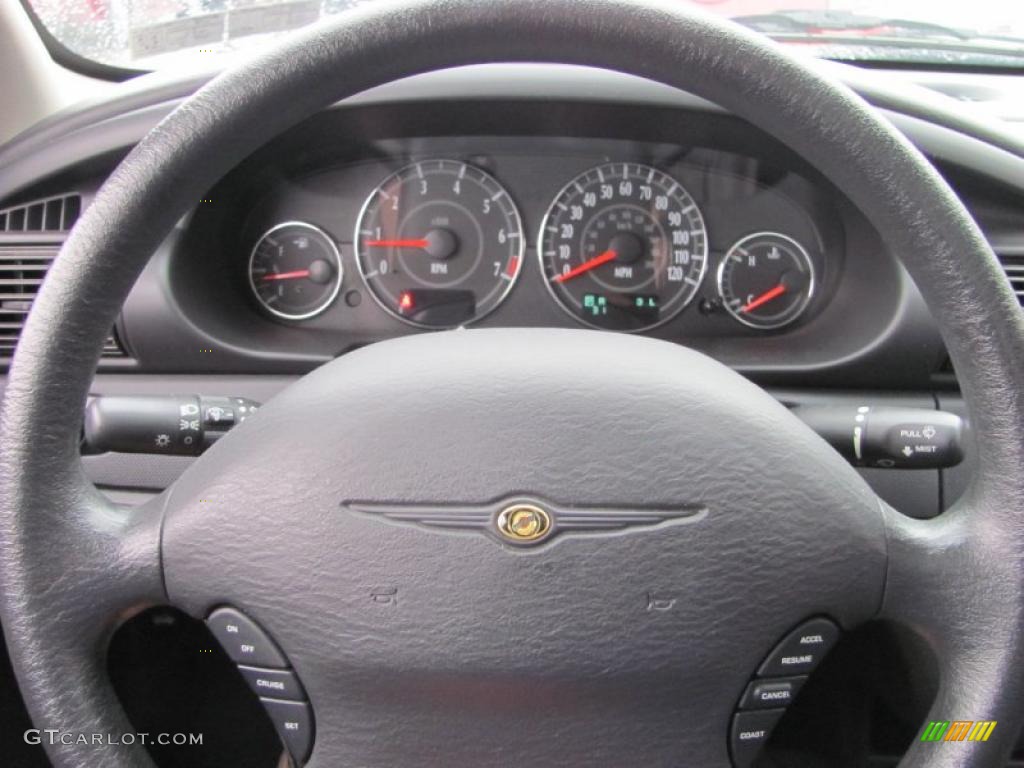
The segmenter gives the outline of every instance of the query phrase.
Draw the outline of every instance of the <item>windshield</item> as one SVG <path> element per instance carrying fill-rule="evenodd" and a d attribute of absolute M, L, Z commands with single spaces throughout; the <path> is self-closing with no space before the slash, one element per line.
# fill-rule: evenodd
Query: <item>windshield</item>
<path fill-rule="evenodd" d="M 1024 67 L 1024 0 L 676 0 L 697 4 L 712 12 L 730 18 L 808 54 L 842 61 L 958 67 L 980 66 L 1009 68 Z M 110 66 L 144 70 L 186 66 L 213 58 L 223 58 L 267 45 L 272 39 L 372 0 L 27 0 L 54 38 L 75 53 Z"/>

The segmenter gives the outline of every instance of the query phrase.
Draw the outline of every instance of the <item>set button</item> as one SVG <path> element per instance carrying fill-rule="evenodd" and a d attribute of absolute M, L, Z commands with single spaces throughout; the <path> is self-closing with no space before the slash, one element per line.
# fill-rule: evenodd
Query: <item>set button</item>
<path fill-rule="evenodd" d="M 296 762 L 300 764 L 306 760 L 311 750 L 313 739 L 313 718 L 309 703 L 260 698 L 287 750 Z"/>

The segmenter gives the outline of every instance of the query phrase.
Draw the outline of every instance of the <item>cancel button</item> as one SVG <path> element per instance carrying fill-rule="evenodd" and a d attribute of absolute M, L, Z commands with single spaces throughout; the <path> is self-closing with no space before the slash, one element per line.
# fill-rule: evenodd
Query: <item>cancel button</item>
<path fill-rule="evenodd" d="M 792 677 L 779 679 L 755 681 L 749 684 L 741 700 L 740 708 L 746 710 L 785 707 L 790 704 L 806 679 L 805 677 Z"/>

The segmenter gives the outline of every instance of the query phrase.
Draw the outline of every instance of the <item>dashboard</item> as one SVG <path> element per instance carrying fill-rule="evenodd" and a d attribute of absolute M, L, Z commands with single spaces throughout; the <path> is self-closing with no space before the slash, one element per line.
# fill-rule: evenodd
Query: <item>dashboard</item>
<path fill-rule="evenodd" d="M 519 100 L 451 104 L 427 127 L 416 116 L 432 111 L 423 103 L 327 112 L 280 137 L 240 165 L 204 197 L 165 245 L 144 281 L 164 284 L 161 290 L 139 288 L 126 306 L 123 333 L 130 347 L 157 368 L 199 363 L 206 370 L 300 370 L 377 340 L 450 328 L 515 326 L 583 327 L 648 335 L 697 347 L 743 370 L 849 378 L 848 362 L 887 353 L 877 342 L 894 331 L 915 334 L 914 354 L 925 368 L 938 368 L 942 344 L 904 306 L 917 292 L 859 212 L 799 158 L 752 127 L 726 115 L 590 103 L 559 109 L 540 100 Z M 474 126 L 472 134 L 448 133 L 462 124 Z"/>
<path fill-rule="evenodd" d="M 956 386 L 941 338 L 913 283 L 863 215 L 806 161 L 756 127 L 692 96 L 625 75 L 571 67 L 491 65 L 423 75 L 362 94 L 293 127 L 241 162 L 200 199 L 156 252 L 126 302 L 100 371 L 158 375 L 300 375 L 346 352 L 385 339 L 452 328 L 520 326 L 588 328 L 646 335 L 699 349 L 766 386 L 923 392 Z M 148 129 L 206 79 L 198 76 L 165 83 L 133 82 L 119 95 L 54 117 L 0 151 L 0 216 L 63 198 L 84 209 L 117 162 Z M 881 79 L 845 67 L 841 73 L 928 153 L 962 195 L 1008 267 L 1019 254 L 1024 228 L 1020 214 L 1021 149 L 1011 135 L 972 122 L 959 110 L 938 111 L 927 97 L 905 98 L 909 84 L 886 91 Z M 0 232 L 0 245 L 45 241 L 53 256 L 65 232 Z"/>

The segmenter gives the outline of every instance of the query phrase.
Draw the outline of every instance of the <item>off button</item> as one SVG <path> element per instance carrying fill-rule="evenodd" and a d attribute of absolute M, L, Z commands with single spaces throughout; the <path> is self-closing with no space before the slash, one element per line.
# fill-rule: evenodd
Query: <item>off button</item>
<path fill-rule="evenodd" d="M 288 666 L 284 657 L 270 638 L 255 622 L 234 608 L 224 606 L 214 611 L 207 619 L 207 625 L 232 660 L 238 664 L 269 668 L 283 669 Z"/>
<path fill-rule="evenodd" d="M 799 675 L 805 675 L 812 671 L 835 643 L 841 631 L 834 623 L 827 619 L 817 618 L 806 622 L 784 638 L 767 658 L 758 671 L 760 677 L 777 677 Z"/>

